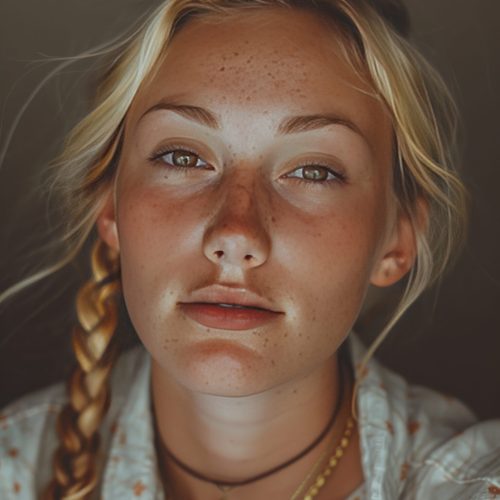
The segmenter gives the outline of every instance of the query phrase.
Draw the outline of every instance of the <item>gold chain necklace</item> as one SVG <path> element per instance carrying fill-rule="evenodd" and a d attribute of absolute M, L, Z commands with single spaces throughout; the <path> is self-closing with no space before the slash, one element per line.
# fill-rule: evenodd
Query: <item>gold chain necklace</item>
<path fill-rule="evenodd" d="M 311 500 L 316 497 L 321 489 L 326 483 L 328 479 L 344 455 L 346 450 L 348 447 L 355 428 L 355 424 L 353 418 L 349 416 L 342 436 L 333 453 L 329 458 L 326 466 L 317 476 L 314 482 L 309 488 L 302 500 Z M 311 477 L 314 475 L 327 454 L 328 450 L 320 456 L 320 457 L 304 480 L 299 486 L 292 496 L 290 500 L 297 500 L 306 486 L 309 482 Z"/>

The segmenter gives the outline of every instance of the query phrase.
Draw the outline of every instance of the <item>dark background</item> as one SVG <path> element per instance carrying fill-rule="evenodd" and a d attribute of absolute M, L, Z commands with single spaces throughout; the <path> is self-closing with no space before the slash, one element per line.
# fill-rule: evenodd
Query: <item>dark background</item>
<path fill-rule="evenodd" d="M 455 94 L 463 116 L 464 136 L 462 142 L 465 177 L 472 199 L 471 221 L 468 241 L 459 263 L 442 283 L 439 292 L 427 293 L 401 321 L 379 353 L 384 362 L 412 380 L 461 397 L 483 417 L 500 416 L 500 195 L 500 63 L 500 1 L 493 0 L 406 0 L 412 16 L 414 41 L 427 57 L 439 68 Z M 93 60 L 85 60 L 66 68 L 42 88 L 21 118 L 0 171 L 0 291 L 15 282 L 43 261 L 45 253 L 31 253 L 39 247 L 52 223 L 44 201 L 38 198 L 46 173 L 46 164 L 60 150 L 62 138 L 86 109 L 93 84 L 102 68 Z M 0 0 L 0 145 L 7 140 L 10 128 L 32 92 L 57 64 L 53 57 L 73 56 L 107 41 L 126 29 L 158 2 L 131 0 Z M 73 318 L 73 296 L 86 274 L 85 264 L 78 263 L 0 307 L 0 406 L 27 392 L 62 378 L 70 365 L 69 331 Z M 368 331 L 364 335 L 368 340 L 373 334 Z M 359 327 L 367 331 L 366 322 Z"/>

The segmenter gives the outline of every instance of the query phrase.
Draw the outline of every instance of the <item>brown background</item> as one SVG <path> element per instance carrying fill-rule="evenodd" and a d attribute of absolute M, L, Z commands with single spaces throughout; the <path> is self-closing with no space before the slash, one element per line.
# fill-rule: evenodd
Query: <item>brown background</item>
<path fill-rule="evenodd" d="M 466 401 L 483 417 L 500 416 L 500 195 L 500 63 L 500 2 L 493 0 L 407 0 L 413 22 L 413 39 L 430 60 L 438 66 L 456 95 L 464 121 L 463 159 L 466 180 L 473 199 L 470 233 L 464 253 L 456 268 L 445 279 L 438 293 L 427 293 L 400 323 L 380 353 L 382 360 L 412 380 L 458 396 Z M 86 61 L 67 68 L 40 91 L 21 119 L 0 172 L 0 290 L 20 278 L 41 261 L 41 254 L 30 254 L 40 243 L 51 222 L 45 203 L 39 199 L 46 163 L 60 148 L 61 138 L 86 108 L 92 82 L 101 68 L 93 61 Z M 139 0 L 0 0 L 0 144 L 7 139 L 9 128 L 31 92 L 56 64 L 50 57 L 74 55 L 108 40 L 127 27 L 158 2 Z M 85 275 L 85 265 L 77 265 L 37 286 L 0 308 L 0 406 L 24 393 L 61 378 L 71 363 L 68 347 L 68 329 L 73 319 L 72 300 L 75 288 Z"/>

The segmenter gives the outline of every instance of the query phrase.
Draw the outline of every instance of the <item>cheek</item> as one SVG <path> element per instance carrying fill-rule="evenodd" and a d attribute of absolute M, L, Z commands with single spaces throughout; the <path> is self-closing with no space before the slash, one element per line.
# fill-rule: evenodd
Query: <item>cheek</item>
<path fill-rule="evenodd" d="M 124 188 L 117 204 L 117 218 L 124 298 L 132 321 L 139 333 L 153 331 L 161 320 L 161 311 L 174 300 L 174 290 L 182 274 L 188 272 L 198 261 L 197 242 L 200 237 L 200 229 L 199 211 L 188 209 L 189 204 L 171 200 L 161 189 L 138 185 Z"/>
<path fill-rule="evenodd" d="M 329 215 L 318 217 L 301 217 L 297 216 L 290 220 L 282 219 L 279 231 L 281 243 L 276 249 L 276 259 L 280 264 L 286 283 L 282 284 L 283 289 L 288 290 L 289 300 L 297 316 L 291 320 L 301 325 L 300 329 L 305 332 L 312 331 L 325 342 L 345 336 L 349 331 L 357 317 L 367 290 L 372 269 L 375 262 L 382 227 L 380 214 L 381 210 L 375 203 L 367 203 L 365 198 L 365 203 L 357 203 L 331 211 Z"/>

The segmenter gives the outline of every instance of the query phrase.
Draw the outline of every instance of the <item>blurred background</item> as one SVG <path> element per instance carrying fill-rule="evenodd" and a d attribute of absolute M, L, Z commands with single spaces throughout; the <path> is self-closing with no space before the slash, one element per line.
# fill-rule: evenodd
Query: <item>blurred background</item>
<path fill-rule="evenodd" d="M 427 293 L 400 322 L 377 355 L 386 363 L 414 382 L 426 385 L 461 398 L 483 418 L 500 416 L 500 31 L 500 1 L 491 0 L 405 0 L 412 17 L 413 41 L 433 64 L 438 67 L 455 95 L 463 117 L 462 164 L 472 201 L 469 237 L 462 257 L 437 290 Z M 60 151 L 64 136 L 88 108 L 96 80 L 105 69 L 105 63 L 85 58 L 65 68 L 43 85 L 31 102 L 29 97 L 57 66 L 57 58 L 77 55 L 106 42 L 125 31 L 159 2 L 150 0 L 0 0 L 0 155 L 6 154 L 0 169 L 0 292 L 44 262 L 50 252 L 33 252 L 49 241 L 47 237 L 55 223 L 42 192 L 49 162 Z M 86 262 L 78 262 L 0 307 L 0 407 L 25 393 L 64 378 L 72 362 L 69 344 L 75 291 L 87 276 Z M 362 321 L 358 327 L 368 342 L 376 332 L 372 322 Z M 10 138 L 10 129 L 16 124 L 15 134 Z M 11 139 L 7 152 L 1 149 Z"/>

